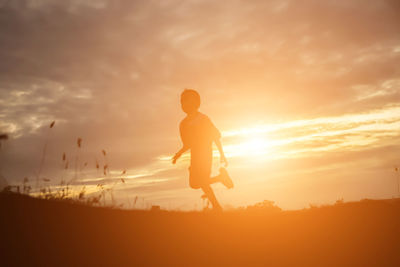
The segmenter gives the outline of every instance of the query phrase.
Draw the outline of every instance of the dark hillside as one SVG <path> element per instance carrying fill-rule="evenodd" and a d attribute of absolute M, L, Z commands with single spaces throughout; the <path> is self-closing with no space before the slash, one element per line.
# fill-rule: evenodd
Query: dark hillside
<path fill-rule="evenodd" d="M 295 211 L 277 211 L 266 209 L 241 210 L 216 214 L 205 212 L 130 211 L 91 207 L 59 201 L 42 200 L 15 194 L 0 194 L 2 266 L 141 266 L 145 265 L 160 266 L 260 266 L 274 265 L 307 266 L 313 265 L 324 266 L 400 266 L 400 200 L 365 200 L 360 202 L 339 204 L 332 206 Z"/>

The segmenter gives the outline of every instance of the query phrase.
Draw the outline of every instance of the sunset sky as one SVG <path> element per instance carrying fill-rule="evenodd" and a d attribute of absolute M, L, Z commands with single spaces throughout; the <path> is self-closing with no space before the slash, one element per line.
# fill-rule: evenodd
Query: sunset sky
<path fill-rule="evenodd" d="M 202 208 L 201 191 L 188 188 L 188 153 L 175 165 L 171 165 L 171 158 L 181 145 L 178 126 L 185 115 L 180 108 L 179 96 L 185 87 L 198 90 L 202 98 L 200 111 L 208 115 L 222 133 L 222 141 L 229 163 L 228 170 L 236 186 L 230 191 L 220 185 L 213 186 L 223 205 L 243 206 L 266 200 L 275 201 L 282 209 L 298 209 L 313 204 L 328 204 L 342 198 L 347 201 L 369 198 L 390 198 L 398 195 L 395 167 L 400 165 L 400 0 L 330 0 L 254 0 L 250 1 L 174 0 L 145 1 L 83 0 L 0 0 L 0 133 L 7 133 L 10 138 L 2 143 L 0 154 L 1 174 L 11 184 L 21 184 L 25 176 L 33 183 L 39 168 L 43 147 L 47 139 L 47 153 L 41 176 L 52 181 L 40 183 L 55 186 L 61 179 L 70 180 L 75 177 L 74 166 L 77 155 L 80 169 L 78 177 L 73 183 L 78 191 L 84 184 L 89 192 L 94 192 L 98 183 L 113 185 L 115 197 L 122 203 L 127 203 L 137 196 L 147 203 L 170 209 L 198 209 Z M 96 169 L 96 160 L 101 166 L 108 164 L 111 172 L 105 176 Z M 62 156 L 65 151 L 71 167 L 65 171 Z M 218 154 L 215 150 L 214 174 L 218 172 Z M 82 138 L 82 148 L 77 148 L 77 137 Z M 51 121 L 56 121 L 55 127 L 48 129 Z M 119 177 L 125 178 L 126 184 L 121 183 Z M 105 158 L 100 151 L 104 149 L 107 153 Z"/>

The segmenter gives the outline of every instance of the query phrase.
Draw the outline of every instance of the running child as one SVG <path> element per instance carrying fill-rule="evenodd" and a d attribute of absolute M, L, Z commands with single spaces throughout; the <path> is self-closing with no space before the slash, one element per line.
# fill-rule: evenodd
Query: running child
<path fill-rule="evenodd" d="M 175 164 L 182 154 L 190 149 L 191 158 L 189 170 L 189 183 L 191 188 L 196 189 L 201 188 L 209 200 L 212 204 L 214 209 L 218 210 L 222 210 L 210 185 L 219 181 L 228 188 L 233 188 L 233 183 L 225 168 L 220 167 L 220 174 L 214 177 L 210 177 L 212 164 L 212 144 L 215 143 L 218 149 L 220 156 L 220 161 L 227 166 L 227 161 L 220 141 L 221 135 L 219 131 L 207 116 L 198 111 L 200 104 L 200 96 L 197 91 L 190 89 L 185 89 L 181 95 L 181 104 L 182 110 L 188 115 L 180 122 L 180 134 L 183 145 L 181 149 L 176 153 L 172 159 L 172 163 Z"/>

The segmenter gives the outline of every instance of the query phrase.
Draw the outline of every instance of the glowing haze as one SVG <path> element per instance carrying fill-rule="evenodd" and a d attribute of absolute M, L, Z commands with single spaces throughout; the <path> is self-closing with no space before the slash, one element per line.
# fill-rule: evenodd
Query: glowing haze
<path fill-rule="evenodd" d="M 54 187 L 62 179 L 73 179 L 75 174 L 74 166 L 77 154 L 79 175 L 72 183 L 78 191 L 84 184 L 89 192 L 95 192 L 97 184 L 115 184 L 114 195 L 122 203 L 130 202 L 137 196 L 152 204 L 158 204 L 165 208 L 193 209 L 201 207 L 200 192 L 189 188 L 187 178 L 188 154 L 174 166 L 169 159 L 180 147 L 178 124 L 185 114 L 180 110 L 179 95 L 186 86 L 198 90 L 202 98 L 201 111 L 209 116 L 222 133 L 222 141 L 230 164 L 228 169 L 235 183 L 233 191 L 216 185 L 216 192 L 222 203 L 237 206 L 251 204 L 266 199 L 276 201 L 279 206 L 286 209 L 302 208 L 310 204 L 332 203 L 339 199 L 389 198 L 398 194 L 394 167 L 400 164 L 400 6 L 397 0 L 377 1 L 351 0 L 303 1 L 285 0 L 263 1 L 173 1 L 64 1 L 3 1 L 0 6 L 0 133 L 9 133 L 10 139 L 1 144 L 1 174 L 12 184 L 18 184 L 26 177 L 33 181 L 39 166 L 44 142 L 48 142 L 46 159 L 42 173 Z M 111 171 L 106 176 L 96 168 L 96 161 L 102 166 L 107 163 Z M 64 151 L 73 168 L 65 170 L 62 155 Z M 82 147 L 78 149 L 76 143 L 78 137 L 82 138 Z M 57 124 L 49 132 L 49 123 L 55 120 Z M 125 183 L 118 182 L 124 169 Z M 215 173 L 218 166 L 218 153 L 215 154 Z"/>

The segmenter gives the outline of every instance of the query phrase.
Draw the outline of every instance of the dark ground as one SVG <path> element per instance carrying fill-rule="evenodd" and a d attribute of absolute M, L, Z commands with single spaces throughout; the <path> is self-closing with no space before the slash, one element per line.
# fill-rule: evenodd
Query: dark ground
<path fill-rule="evenodd" d="M 400 266 L 400 200 L 365 200 L 360 202 L 339 204 L 332 206 L 304 210 L 275 212 L 267 209 L 236 211 L 215 214 L 208 212 L 127 211 L 92 207 L 64 202 L 35 199 L 21 195 L 0 193 L 1 233 L 1 266 L 209 266 L 366 266 Z"/>

